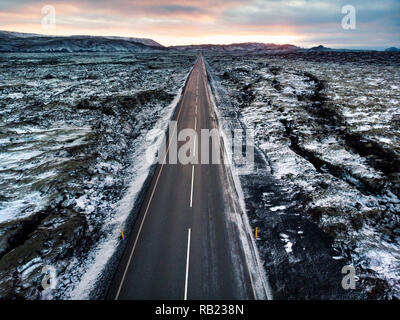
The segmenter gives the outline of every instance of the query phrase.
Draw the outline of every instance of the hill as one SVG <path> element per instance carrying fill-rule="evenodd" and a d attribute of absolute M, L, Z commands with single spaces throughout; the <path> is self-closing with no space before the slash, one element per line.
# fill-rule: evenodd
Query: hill
<path fill-rule="evenodd" d="M 0 52 L 115 52 L 119 51 L 132 52 L 143 52 L 167 49 L 155 41 L 150 39 L 135 38 L 113 37 L 89 36 L 82 35 L 72 36 L 53 36 L 24 33 L 19 33 L 4 31 L 0 31 Z"/>

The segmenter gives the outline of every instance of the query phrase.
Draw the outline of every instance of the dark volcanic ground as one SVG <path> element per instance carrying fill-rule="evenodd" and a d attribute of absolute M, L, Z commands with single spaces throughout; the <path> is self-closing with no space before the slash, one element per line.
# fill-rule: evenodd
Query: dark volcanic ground
<path fill-rule="evenodd" d="M 240 177 L 251 227 L 259 229 L 257 243 L 275 298 L 288 299 L 385 299 L 400 298 L 400 143 L 400 67 L 400 55 L 396 53 L 309 52 L 280 54 L 214 53 L 206 56 L 213 90 L 224 129 L 242 127 L 254 129 L 256 149 L 255 169 Z M 148 131 L 166 121 L 172 102 L 196 56 L 175 53 L 109 54 L 36 54 L 5 54 L 1 56 L 0 94 L 0 298 L 45 299 L 100 298 L 107 285 L 93 291 L 107 261 L 119 245 L 119 227 L 123 226 L 134 203 L 124 201 L 124 195 L 133 200 L 149 172 L 143 169 L 141 155 L 153 144 L 145 138 Z M 341 287 L 341 267 L 353 263 L 358 276 L 357 290 L 344 291 Z M 42 290 L 43 267 L 48 265 L 56 267 L 58 283 L 56 290 Z"/>
<path fill-rule="evenodd" d="M 182 86 L 196 56 L 177 54 L 59 54 L 9 54 L 1 55 L 0 96 L 0 299 L 67 299 L 78 283 L 84 288 L 71 297 L 86 298 L 95 286 L 107 287 L 107 278 L 98 279 L 109 259 L 120 245 L 119 227 L 124 227 L 140 188 L 149 172 L 143 165 L 142 156 L 154 141 L 145 140 L 149 130 L 167 121 L 173 99 Z M 44 266 L 51 266 L 56 270 L 57 288 L 53 290 L 43 290 L 42 282 Z M 127 193 L 129 198 L 127 203 L 120 202 Z M 93 269 L 87 274 L 90 265 L 99 266 Z M 131 186 L 133 180 L 137 184 L 137 190 Z M 135 215 L 128 218 L 133 222 Z"/>
<path fill-rule="evenodd" d="M 214 54 L 206 56 L 218 108 L 228 129 L 240 126 L 254 130 L 256 148 L 256 170 L 239 177 L 244 191 L 246 208 L 253 228 L 259 227 L 258 244 L 275 298 L 358 298 L 387 299 L 400 297 L 400 230 L 399 226 L 400 166 L 399 129 L 400 103 L 400 55 L 395 53 L 363 52 L 356 53 L 332 52 L 240 55 Z M 341 268 L 347 264 L 354 264 L 358 278 L 357 290 L 348 292 L 341 288 Z"/>

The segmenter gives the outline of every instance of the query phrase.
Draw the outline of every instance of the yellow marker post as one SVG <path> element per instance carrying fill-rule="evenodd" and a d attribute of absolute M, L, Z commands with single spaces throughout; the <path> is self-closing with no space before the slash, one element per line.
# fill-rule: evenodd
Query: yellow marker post
<path fill-rule="evenodd" d="M 123 241 L 125 239 L 124 234 L 122 229 L 120 229 L 121 234 Z"/>
<path fill-rule="evenodd" d="M 255 239 L 257 239 L 258 233 L 258 229 L 256 226 L 255 233 Z"/>

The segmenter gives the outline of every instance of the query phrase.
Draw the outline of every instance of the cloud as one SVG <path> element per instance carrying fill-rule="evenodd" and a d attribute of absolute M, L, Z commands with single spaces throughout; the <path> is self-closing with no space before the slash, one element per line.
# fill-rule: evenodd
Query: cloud
<path fill-rule="evenodd" d="M 53 33 L 60 34 L 84 34 L 82 33 L 133 36 L 143 36 L 153 38 L 168 45 L 173 44 L 208 41 L 225 42 L 224 34 L 226 39 L 234 39 L 235 35 L 240 39 L 266 39 L 270 37 L 285 39 L 293 39 L 294 43 L 299 45 L 320 43 L 337 46 L 353 44 L 357 46 L 371 45 L 382 46 L 399 44 L 400 34 L 400 1 L 396 0 L 251 0 L 132 0 L 82 0 L 52 0 L 50 4 L 56 8 L 57 16 L 57 28 Z M 0 5 L 0 28 L 24 32 L 41 32 L 41 7 L 49 2 L 32 0 L 1 0 Z M 348 3 L 356 7 L 357 30 L 342 30 L 341 25 L 342 14 L 340 9 Z"/>

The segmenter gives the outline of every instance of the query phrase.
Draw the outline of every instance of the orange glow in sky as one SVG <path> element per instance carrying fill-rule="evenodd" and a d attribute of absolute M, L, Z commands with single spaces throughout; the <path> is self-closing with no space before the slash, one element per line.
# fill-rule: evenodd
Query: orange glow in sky
<path fill-rule="evenodd" d="M 400 1 L 382 0 L 377 11 L 375 0 L 353 0 L 354 4 L 360 12 L 369 13 L 365 15 L 357 15 L 357 30 L 347 31 L 342 29 L 341 22 L 343 16 L 341 12 L 342 5 L 346 4 L 345 0 L 332 1 L 328 0 L 206 0 L 84 0 L 53 0 L 49 3 L 32 0 L 2 0 L 0 4 L 0 30 L 57 35 L 96 35 L 150 38 L 164 45 L 206 44 L 225 44 L 245 42 L 258 42 L 284 44 L 288 43 L 306 47 L 321 44 L 333 47 L 364 46 L 395 46 L 399 44 L 400 35 L 399 24 Z M 43 29 L 41 22 L 43 18 L 42 7 L 50 3 L 56 11 L 56 29 Z"/>

